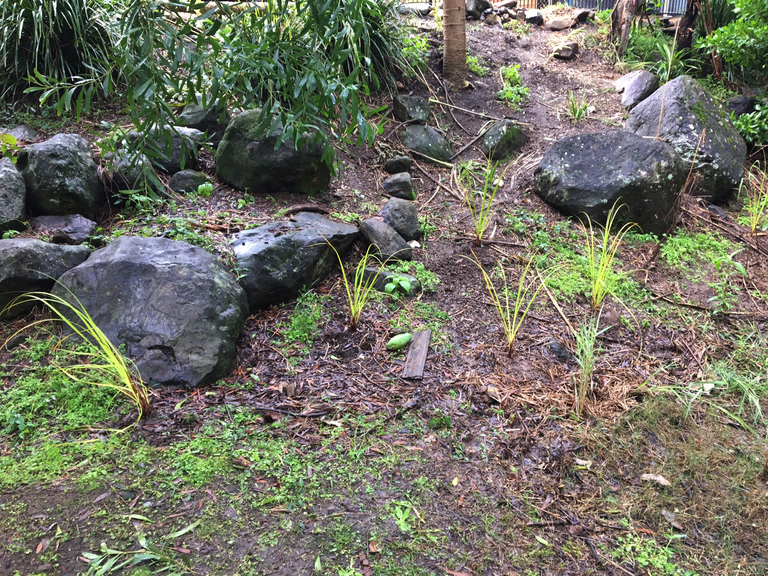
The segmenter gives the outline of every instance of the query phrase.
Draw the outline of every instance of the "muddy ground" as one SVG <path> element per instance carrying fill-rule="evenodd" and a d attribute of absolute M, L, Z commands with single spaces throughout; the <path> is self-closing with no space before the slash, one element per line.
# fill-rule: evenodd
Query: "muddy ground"
<path fill-rule="evenodd" d="M 691 197 L 682 202 L 677 230 L 728 240 L 747 274 L 720 275 L 721 266 L 694 258 L 675 267 L 661 256 L 661 243 L 640 235 L 625 243 L 620 256 L 625 282 L 637 287 L 623 302 L 609 296 L 603 310 L 593 385 L 582 417 L 574 413 L 574 381 L 578 373 L 573 332 L 591 313 L 584 292 L 564 286 L 540 293 L 510 355 L 473 254 L 488 271 L 503 260 L 514 279 L 542 238 L 583 255 L 581 228 L 544 204 L 531 190 L 533 169 L 551 143 L 566 135 L 621 127 L 625 115 L 610 85 L 620 75 L 596 44 L 600 37 L 594 24 L 581 31 L 582 52 L 567 63 L 549 56 L 566 35 L 533 27 L 527 34 L 474 23 L 468 27 L 469 53 L 481 57 L 491 69 L 484 77 L 470 74 L 471 88 L 449 93 L 438 82 L 439 40 L 432 32 L 430 66 L 423 78 L 404 81 L 401 93 L 431 97 L 456 107 L 433 105 L 434 124 L 445 130 L 457 151 L 470 142 L 491 118 L 510 117 L 522 123 L 528 139 L 520 154 L 506 165 L 487 242 L 474 246 L 469 212 L 450 171 L 417 160 L 413 173 L 420 213 L 432 227 L 413 255 L 440 283 L 414 300 L 377 298 L 364 313 L 358 331 L 350 331 L 338 271 L 310 291 L 319 303 L 319 328 L 305 344 L 288 339 L 296 301 L 249 317 L 233 374 L 215 387 L 194 391 L 153 389 L 153 415 L 127 435 L 62 430 L 28 443 L 12 432 L 0 437 L 0 574 L 86 574 L 88 555 L 96 563 L 131 561 L 131 553 L 155 546 L 133 573 L 384 575 L 643 574 L 764 574 L 767 564 L 763 423 L 731 386 L 698 394 L 692 384 L 724 378 L 714 366 L 757 376 L 766 365 L 763 332 L 768 312 L 764 237 L 748 236 L 731 205 L 723 217 Z M 169 231 L 211 249 L 227 261 L 226 235 L 249 225 L 269 221 L 308 198 L 281 194 L 244 203 L 242 194 L 217 183 L 212 197 L 181 197 L 149 214 L 117 213 L 105 216 L 102 233 L 106 241 L 117 232 L 156 235 Z M 373 148 L 339 147 L 340 170 L 327 193 L 309 200 L 341 218 L 372 215 L 384 204 L 382 158 L 401 150 L 398 122 L 382 116 L 382 132 Z M 428 328 L 434 332 L 422 380 L 401 378 L 404 355 L 387 352 L 384 345 L 395 331 Z M 6 394 L 26 373 L 41 369 L 33 349 L 54 337 L 44 331 L 15 349 L 0 352 Z M 514 111 L 497 99 L 500 66 L 518 63 L 531 96 L 522 110 Z M 570 91 L 592 107 L 587 119 L 574 123 L 566 110 Z M 455 160 L 485 162 L 474 144 Z M 354 265 L 364 249 L 358 245 L 347 261 Z M 203 155 L 202 164 L 213 176 L 212 157 Z M 7 334 L 31 320 L 27 317 L 4 329 Z"/>

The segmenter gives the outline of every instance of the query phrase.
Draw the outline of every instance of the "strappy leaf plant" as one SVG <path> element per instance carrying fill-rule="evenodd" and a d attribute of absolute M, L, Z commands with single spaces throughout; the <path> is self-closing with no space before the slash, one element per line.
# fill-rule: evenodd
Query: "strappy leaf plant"
<path fill-rule="evenodd" d="M 31 292 L 22 295 L 10 302 L 3 312 L 17 306 L 41 304 L 50 310 L 53 318 L 38 320 L 26 326 L 23 330 L 50 321 L 62 323 L 71 334 L 92 345 L 86 349 L 80 348 L 65 351 L 72 361 L 67 365 L 56 365 L 57 369 L 75 381 L 99 387 L 108 388 L 126 397 L 138 410 L 137 422 L 150 414 L 151 409 L 148 390 L 133 362 L 125 357 L 96 324 L 80 302 L 70 293 L 68 299 L 46 292 Z M 9 340 L 18 334 L 21 330 L 11 335 Z"/>
<path fill-rule="evenodd" d="M 764 221 L 766 208 L 768 208 L 768 183 L 766 180 L 766 170 L 760 169 L 756 163 L 751 169 L 746 171 L 745 176 L 741 183 L 740 194 L 742 196 L 744 209 L 747 213 L 750 232 L 754 235 L 762 225 Z"/>
<path fill-rule="evenodd" d="M 365 270 L 375 257 L 372 251 L 372 245 L 367 248 L 366 252 L 356 266 L 353 274 L 347 272 L 340 255 L 336 248 L 327 240 L 326 241 L 337 257 L 342 275 L 342 281 L 346 292 L 349 309 L 349 330 L 356 330 L 363 311 L 369 302 L 377 279 L 380 273 L 380 269 L 374 274 L 366 275 Z"/>
<path fill-rule="evenodd" d="M 501 178 L 496 176 L 497 172 L 498 162 L 492 165 L 489 160 L 487 167 L 486 167 L 482 191 L 475 192 L 470 177 L 468 186 L 461 183 L 468 180 L 459 176 L 457 180 L 461 189 L 470 212 L 473 225 L 475 240 L 475 246 L 479 247 L 482 243 L 483 237 L 492 220 L 492 214 L 491 207 L 501 182 Z"/>
<path fill-rule="evenodd" d="M 580 220 L 586 238 L 586 254 L 588 265 L 588 279 L 591 285 L 590 296 L 590 303 L 592 310 L 598 310 L 606 295 L 612 291 L 609 285 L 612 274 L 615 258 L 624 237 L 633 227 L 640 227 L 635 223 L 626 223 L 616 233 L 612 233 L 617 214 L 625 205 L 618 205 L 618 200 L 609 211 L 604 226 L 593 222 L 585 212 L 585 220 Z"/>
<path fill-rule="evenodd" d="M 508 282 L 504 266 L 500 263 L 496 266 L 502 280 L 501 288 L 497 289 L 493 282 L 492 275 L 487 272 L 473 252 L 474 259 L 467 258 L 478 266 L 482 274 L 493 305 L 499 317 L 506 341 L 508 356 L 512 356 L 517 336 L 530 308 L 544 285 L 541 280 L 536 288 L 526 280 L 532 265 L 532 259 L 528 259 L 522 271 L 516 287 Z"/>
<path fill-rule="evenodd" d="M 592 376 L 594 371 L 597 349 L 597 337 L 608 329 L 607 327 L 599 331 L 600 313 L 596 315 L 588 315 L 573 334 L 576 342 L 576 351 L 575 358 L 580 368 L 575 381 L 575 406 L 578 417 L 582 415 L 586 402 L 587 393 L 593 388 Z"/>

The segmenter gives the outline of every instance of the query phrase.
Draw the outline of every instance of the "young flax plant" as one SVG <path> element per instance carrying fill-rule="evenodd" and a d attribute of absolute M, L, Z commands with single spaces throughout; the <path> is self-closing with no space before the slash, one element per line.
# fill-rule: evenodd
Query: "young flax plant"
<path fill-rule="evenodd" d="M 625 205 L 618 205 L 618 200 L 609 211 L 604 226 L 592 222 L 591 218 L 585 212 L 586 220 L 579 220 L 585 233 L 589 281 L 591 285 L 590 304 L 593 311 L 599 308 L 607 294 L 611 292 L 609 283 L 616 254 L 624 237 L 633 227 L 637 227 L 637 223 L 626 223 L 615 234 L 611 234 L 618 211 Z M 596 233 L 595 228 L 599 229 L 599 239 Z"/>
<path fill-rule="evenodd" d="M 50 321 L 60 322 L 74 335 L 91 344 L 95 351 L 67 350 L 66 352 L 74 361 L 68 366 L 53 365 L 61 372 L 75 381 L 94 386 L 108 388 L 124 396 L 136 406 L 138 413 L 136 422 L 149 415 L 151 410 L 148 389 L 141 379 L 138 370 L 131 360 L 125 358 L 97 325 L 74 295 L 70 293 L 71 300 L 46 292 L 29 292 L 18 297 L 5 307 L 5 311 L 18 305 L 41 304 L 50 310 L 53 317 L 36 321 L 21 330 Z M 9 340 L 18 334 L 20 330 L 11 336 Z"/>
<path fill-rule="evenodd" d="M 766 170 L 760 169 L 756 165 L 751 169 L 746 171 L 744 180 L 742 180 L 740 194 L 743 192 L 745 195 L 744 208 L 747 213 L 750 232 L 755 236 L 763 222 L 766 208 L 768 208 L 768 186 L 766 180 Z"/>
<path fill-rule="evenodd" d="M 598 330 L 601 313 L 595 315 L 589 315 L 580 325 L 577 331 L 573 333 L 576 343 L 576 360 L 579 366 L 579 371 L 576 377 L 575 386 L 575 404 L 577 415 L 581 416 L 585 406 L 587 394 L 592 387 L 592 376 L 594 371 L 597 337 L 609 328 Z"/>
<path fill-rule="evenodd" d="M 461 184 L 461 179 L 457 177 L 457 181 L 467 204 L 473 224 L 475 239 L 474 243 L 478 248 L 482 243 L 483 237 L 492 219 L 491 207 L 501 182 L 501 179 L 496 177 L 498 163 L 491 165 L 490 160 L 485 171 L 485 175 L 482 193 L 475 194 L 472 186 L 465 186 Z"/>
<path fill-rule="evenodd" d="M 510 298 L 510 286 L 503 265 L 497 264 L 502 278 L 501 295 L 494 285 L 490 274 L 488 274 L 473 251 L 474 260 L 467 258 L 478 266 L 482 274 L 493 305 L 498 314 L 506 340 L 508 356 L 512 356 L 517 336 L 530 308 L 544 285 L 544 280 L 540 281 L 538 286 L 534 291 L 531 284 L 526 284 L 526 280 L 532 264 L 532 259 L 529 258 L 520 276 L 514 298 Z"/>
<path fill-rule="evenodd" d="M 365 275 L 365 269 L 374 257 L 371 251 L 373 246 L 369 246 L 366 252 L 357 265 L 351 283 L 349 276 L 339 253 L 335 247 L 326 238 L 326 241 L 336 255 L 339 262 L 342 275 L 342 281 L 346 291 L 349 309 L 349 329 L 353 331 L 356 329 L 363 311 L 371 297 L 372 291 L 380 273 L 380 268 L 375 274 Z"/>

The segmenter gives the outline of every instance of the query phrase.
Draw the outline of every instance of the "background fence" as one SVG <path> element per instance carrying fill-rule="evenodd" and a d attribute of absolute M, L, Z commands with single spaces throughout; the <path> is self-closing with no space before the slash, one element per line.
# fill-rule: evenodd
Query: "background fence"
<path fill-rule="evenodd" d="M 567 4 L 575 8 L 580 8 L 600 10 L 612 9 L 616 0 L 518 0 L 518 5 L 523 8 L 535 8 L 540 9 L 559 2 Z M 684 13 L 686 6 L 686 0 L 657 0 L 656 8 L 649 7 L 649 12 L 674 16 L 680 15 Z M 407 3 L 423 2 L 426 0 L 403 0 Z"/>

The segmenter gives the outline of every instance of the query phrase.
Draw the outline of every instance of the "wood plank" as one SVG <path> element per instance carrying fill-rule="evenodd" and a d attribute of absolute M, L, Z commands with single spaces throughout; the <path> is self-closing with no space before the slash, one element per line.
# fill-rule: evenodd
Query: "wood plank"
<path fill-rule="evenodd" d="M 423 331 L 415 332 L 409 350 L 403 369 L 403 378 L 420 379 L 423 377 L 424 368 L 428 352 L 431 335 L 431 330 L 428 329 Z"/>

